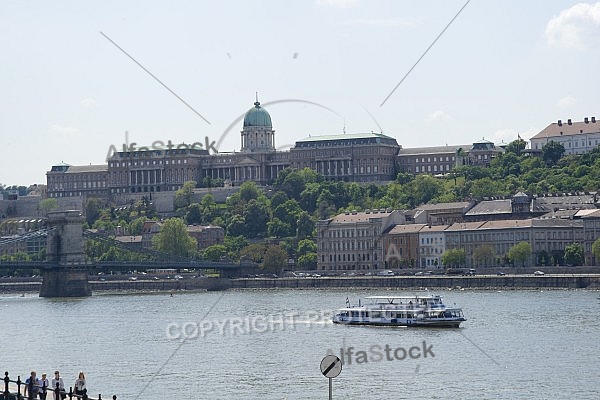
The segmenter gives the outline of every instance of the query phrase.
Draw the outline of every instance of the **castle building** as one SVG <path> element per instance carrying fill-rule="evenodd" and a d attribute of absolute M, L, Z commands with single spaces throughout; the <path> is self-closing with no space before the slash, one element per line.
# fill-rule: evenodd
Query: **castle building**
<path fill-rule="evenodd" d="M 586 117 L 583 122 L 574 122 L 569 118 L 566 123 L 559 119 L 556 123 L 552 123 L 530 139 L 530 143 L 531 149 L 541 151 L 544 145 L 552 141 L 562 144 L 565 150 L 565 154 L 584 154 L 596 148 L 600 143 L 600 124 L 594 116 L 590 118 Z"/>
<path fill-rule="evenodd" d="M 372 133 L 313 136 L 299 141 L 288 151 L 277 151 L 275 147 L 275 135 L 270 114 L 257 100 L 244 116 L 240 151 L 211 154 L 199 143 L 171 145 L 158 141 L 149 146 L 124 148 L 120 151 L 114 150 L 106 165 L 84 166 L 54 165 L 47 175 L 49 197 L 98 196 L 109 198 L 125 198 L 129 194 L 177 191 L 187 181 L 202 182 L 206 179 L 221 180 L 235 187 L 246 181 L 253 181 L 260 185 L 271 184 L 283 169 L 290 167 L 296 169 L 311 168 L 330 179 L 357 182 L 377 182 L 394 180 L 396 173 L 396 158 L 400 147 L 394 138 L 381 134 Z"/>

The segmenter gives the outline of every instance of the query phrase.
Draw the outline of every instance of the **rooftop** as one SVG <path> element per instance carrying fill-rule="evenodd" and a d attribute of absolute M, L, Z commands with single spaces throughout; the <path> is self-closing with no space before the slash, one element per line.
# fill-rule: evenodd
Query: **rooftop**
<path fill-rule="evenodd" d="M 558 122 L 552 123 L 530 139 L 542 139 L 554 137 L 569 136 L 594 133 L 600 133 L 600 121 L 596 121 L 594 117 L 592 121 L 588 119 L 588 122 L 572 122 L 569 125 L 569 120 L 565 121 L 561 121 L 560 126 Z"/>

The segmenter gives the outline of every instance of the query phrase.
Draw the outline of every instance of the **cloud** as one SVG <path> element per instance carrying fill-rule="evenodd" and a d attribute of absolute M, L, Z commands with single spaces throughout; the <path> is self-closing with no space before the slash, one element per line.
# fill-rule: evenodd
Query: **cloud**
<path fill-rule="evenodd" d="M 68 138 L 66 139 L 77 137 L 80 135 L 80 130 L 76 128 L 59 124 L 52 124 L 49 130 L 49 134 L 52 136 L 62 138 Z"/>
<path fill-rule="evenodd" d="M 450 119 L 450 115 L 446 112 L 442 110 L 437 110 L 427 115 L 426 120 L 426 121 L 431 123 L 436 122 L 445 122 L 449 120 Z"/>
<path fill-rule="evenodd" d="M 93 108 L 97 106 L 97 103 L 95 99 L 89 97 L 80 101 L 80 105 L 84 108 Z"/>
<path fill-rule="evenodd" d="M 584 50 L 599 44 L 600 30 L 600 1 L 594 4 L 586 3 L 580 3 L 562 11 L 557 17 L 553 17 L 548 23 L 545 30 L 545 36 L 549 46 L 561 48 L 571 48 L 579 50 Z"/>
<path fill-rule="evenodd" d="M 330 6 L 338 8 L 347 8 L 356 6 L 359 2 L 359 0 L 315 0 L 315 4 L 319 6 Z"/>
<path fill-rule="evenodd" d="M 563 109 L 567 109 L 575 107 L 576 103 L 576 99 L 572 96 L 568 95 L 568 96 L 561 98 L 558 102 L 558 106 Z"/>
<path fill-rule="evenodd" d="M 420 25 L 421 25 L 421 21 L 413 18 L 392 18 L 388 19 L 357 19 L 345 21 L 343 25 L 361 26 L 372 27 L 386 27 L 415 28 Z"/>

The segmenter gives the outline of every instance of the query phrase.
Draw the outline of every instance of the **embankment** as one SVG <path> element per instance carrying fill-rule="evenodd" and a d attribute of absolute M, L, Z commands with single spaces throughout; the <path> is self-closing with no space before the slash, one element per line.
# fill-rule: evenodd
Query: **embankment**
<path fill-rule="evenodd" d="M 236 279 L 232 280 L 232 288 L 345 288 L 354 287 L 377 288 L 404 288 L 408 289 L 419 288 L 478 288 L 482 289 L 501 288 L 506 289 L 581 288 L 600 289 L 600 274 L 580 274 L 576 275 L 546 275 L 542 276 L 526 275 L 496 276 L 487 275 L 473 276 L 424 276 L 420 277 L 410 276 L 378 277 L 369 276 L 361 277 L 331 277 L 297 278 L 268 278 Z"/>

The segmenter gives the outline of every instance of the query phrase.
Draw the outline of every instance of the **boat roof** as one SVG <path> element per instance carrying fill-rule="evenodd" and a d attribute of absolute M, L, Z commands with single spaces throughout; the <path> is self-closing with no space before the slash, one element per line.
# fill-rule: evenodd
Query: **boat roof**
<path fill-rule="evenodd" d="M 424 296 L 368 296 L 364 298 L 367 299 L 387 299 L 385 300 L 394 299 L 407 299 L 411 300 L 416 299 L 428 299 L 441 298 L 441 296 L 437 295 L 428 295 Z"/>

